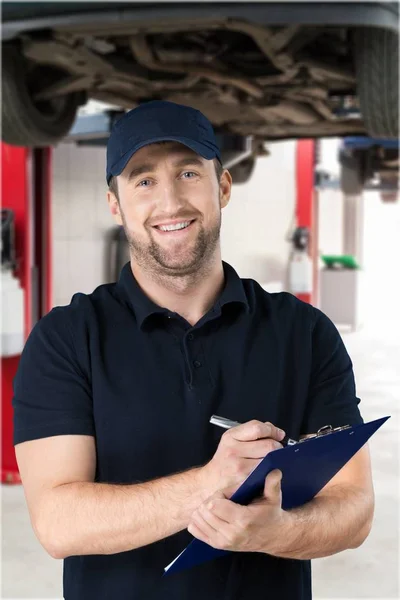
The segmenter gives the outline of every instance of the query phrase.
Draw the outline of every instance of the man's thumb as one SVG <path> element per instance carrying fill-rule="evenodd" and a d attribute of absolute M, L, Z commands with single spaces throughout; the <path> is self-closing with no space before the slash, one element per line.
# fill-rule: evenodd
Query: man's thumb
<path fill-rule="evenodd" d="M 264 496 L 269 499 L 273 499 L 280 494 L 281 488 L 282 473 L 279 469 L 275 469 L 269 473 L 265 479 L 264 492 Z"/>

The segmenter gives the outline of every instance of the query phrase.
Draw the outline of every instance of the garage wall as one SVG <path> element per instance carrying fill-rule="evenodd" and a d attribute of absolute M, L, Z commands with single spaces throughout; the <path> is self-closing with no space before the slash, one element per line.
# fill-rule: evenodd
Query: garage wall
<path fill-rule="evenodd" d="M 382 324 L 386 322 L 388 327 L 387 336 L 393 333 L 396 337 L 396 343 L 399 348 L 398 335 L 400 328 L 400 308 L 399 304 L 400 288 L 399 266 L 400 252 L 400 202 L 386 204 L 382 202 L 378 192 L 370 191 L 364 194 L 364 250 L 363 248 L 365 279 L 365 310 L 366 320 Z"/>
<path fill-rule="evenodd" d="M 106 188 L 104 176 L 105 170 L 104 149 L 79 147 L 72 144 L 62 144 L 55 148 L 53 162 L 53 248 L 54 255 L 53 266 L 53 305 L 67 304 L 75 292 L 80 291 L 89 294 L 98 284 L 104 283 L 105 235 L 113 224 L 112 218 L 109 213 L 105 193 Z"/>
<path fill-rule="evenodd" d="M 224 210 L 221 236 L 223 258 L 234 266 L 242 277 L 250 277 L 262 283 L 270 284 L 271 291 L 275 290 L 280 282 L 285 283 L 290 244 L 285 239 L 293 222 L 295 206 L 295 142 L 291 142 L 277 143 L 270 146 L 270 156 L 259 159 L 252 177 L 248 184 L 234 186 L 230 203 Z"/>
<path fill-rule="evenodd" d="M 343 228 L 344 206 L 342 193 L 338 190 L 326 189 L 319 192 L 318 205 L 319 203 L 318 218 L 318 223 L 319 249 L 321 255 L 343 254 Z M 340 177 L 340 165 L 338 159 L 341 140 L 338 138 L 321 139 L 318 143 L 318 168 L 320 172 L 323 172 L 331 178 L 338 180 Z"/>
<path fill-rule="evenodd" d="M 319 197 L 318 201 L 319 205 L 318 231 L 319 241 L 319 249 L 321 255 L 339 255 L 343 254 L 343 225 L 344 211 L 343 196 L 339 190 L 325 190 L 319 192 Z"/>
<path fill-rule="evenodd" d="M 96 287 L 106 281 L 106 262 L 109 251 L 105 237 L 114 226 L 106 200 L 105 167 L 105 148 L 79 147 L 73 144 L 62 144 L 54 149 L 53 206 L 53 224 L 54 258 L 53 265 L 54 305 L 68 304 L 75 291 L 89 293 Z M 234 186 L 231 201 L 223 211 L 221 236 L 223 259 L 233 265 L 242 277 L 251 277 L 263 284 L 269 282 L 271 291 L 280 288 L 285 278 L 289 246 L 285 237 L 294 215 L 295 186 L 295 142 L 272 144 L 270 156 L 259 159 L 251 181 L 247 184 Z"/>

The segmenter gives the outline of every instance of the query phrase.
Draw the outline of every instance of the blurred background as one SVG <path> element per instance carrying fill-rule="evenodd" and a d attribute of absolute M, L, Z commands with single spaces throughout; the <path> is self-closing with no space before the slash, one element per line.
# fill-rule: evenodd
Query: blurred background
<path fill-rule="evenodd" d="M 225 167 L 230 170 L 234 183 L 231 201 L 222 213 L 222 257 L 243 277 L 255 278 L 269 293 L 287 291 L 323 310 L 336 324 L 353 361 L 361 411 L 365 421 L 391 414 L 391 418 L 370 442 L 376 497 L 374 530 L 361 548 L 313 561 L 314 598 L 400 598 L 399 559 L 400 239 L 398 89 L 398 4 L 367 2 L 162 3 L 2 2 L 2 218 L 1 275 L 2 317 L 1 333 L 2 367 L 2 598 L 62 598 L 62 562 L 47 556 L 32 532 L 12 443 L 12 383 L 25 340 L 34 324 L 54 306 L 68 304 L 75 292 L 89 293 L 103 283 L 115 281 L 130 256 L 123 230 L 115 226 L 106 201 L 105 148 L 111 127 L 125 111 L 151 99 L 164 99 L 198 108 L 213 122 Z"/>

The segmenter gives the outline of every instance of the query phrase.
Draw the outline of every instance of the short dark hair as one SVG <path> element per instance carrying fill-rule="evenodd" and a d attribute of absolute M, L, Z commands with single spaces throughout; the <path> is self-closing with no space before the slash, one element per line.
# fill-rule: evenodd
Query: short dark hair
<path fill-rule="evenodd" d="M 219 184 L 224 169 L 223 166 L 218 159 L 219 158 L 214 158 L 213 160 L 216 174 L 218 182 Z M 112 176 L 109 183 L 109 191 L 113 193 L 119 201 L 118 192 L 117 176 Z M 160 144 L 167 143 L 169 142 L 159 142 Z"/>
<path fill-rule="evenodd" d="M 109 191 L 113 193 L 116 197 L 118 199 L 119 199 L 118 194 L 118 189 L 117 178 L 116 176 L 112 176 L 110 179 L 109 184 Z"/>
<path fill-rule="evenodd" d="M 218 182 L 219 183 L 224 169 L 223 165 L 221 163 L 218 158 L 214 158 L 213 160 L 216 174 Z"/>

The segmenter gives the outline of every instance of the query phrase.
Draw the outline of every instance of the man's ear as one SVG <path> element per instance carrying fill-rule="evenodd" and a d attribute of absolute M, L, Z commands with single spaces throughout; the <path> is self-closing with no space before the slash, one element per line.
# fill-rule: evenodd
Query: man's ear
<path fill-rule="evenodd" d="M 221 175 L 220 184 L 220 209 L 225 208 L 229 201 L 230 200 L 232 184 L 232 178 L 230 173 L 226 168 Z"/>
<path fill-rule="evenodd" d="M 114 218 L 115 222 L 119 225 L 123 225 L 120 209 L 119 202 L 117 198 L 113 192 L 108 190 L 107 195 L 107 199 L 110 209 L 111 213 Z"/>

